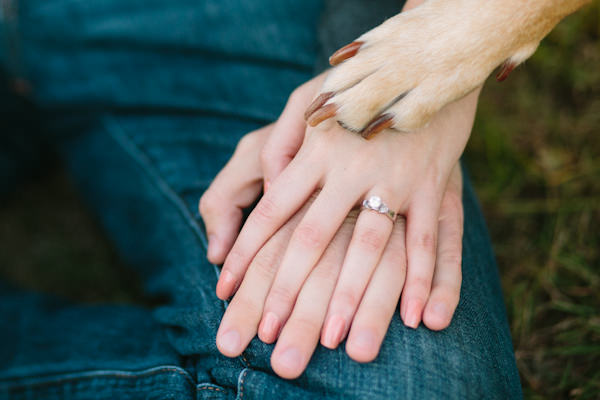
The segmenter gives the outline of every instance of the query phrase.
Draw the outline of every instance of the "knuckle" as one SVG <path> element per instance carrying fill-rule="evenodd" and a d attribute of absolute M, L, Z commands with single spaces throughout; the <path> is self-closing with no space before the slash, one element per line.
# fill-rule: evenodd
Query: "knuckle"
<path fill-rule="evenodd" d="M 369 228 L 359 233 L 358 241 L 362 248 L 368 251 L 373 252 L 378 251 L 383 248 L 386 242 L 385 236 L 378 230 L 373 228 Z"/>
<path fill-rule="evenodd" d="M 276 217 L 278 208 L 275 202 L 268 197 L 263 197 L 253 210 L 253 216 L 261 222 L 270 222 Z"/>
<path fill-rule="evenodd" d="M 301 244 L 304 247 L 311 249 L 317 249 L 322 247 L 324 243 L 324 239 L 322 234 L 320 230 L 316 225 L 312 224 L 303 224 L 297 228 L 294 234 L 294 240 Z"/>
<path fill-rule="evenodd" d="M 380 298 L 374 299 L 368 304 L 367 309 L 369 310 L 369 314 L 372 315 L 388 316 L 393 314 L 397 303 L 397 297 L 390 294 L 386 293 L 387 297 L 381 296 Z M 395 301 L 389 300 L 394 299 Z"/>
<path fill-rule="evenodd" d="M 425 301 L 431 289 L 432 279 L 431 277 L 418 276 L 412 278 L 407 284 L 410 288 L 413 294 L 413 297 L 419 298 L 424 301 Z"/>
<path fill-rule="evenodd" d="M 387 256 L 393 263 L 395 267 L 396 273 L 402 274 L 402 276 L 406 274 L 407 264 L 406 254 L 404 250 L 400 250 L 398 247 L 392 247 L 386 250 L 389 254 Z"/>
<path fill-rule="evenodd" d="M 397 259 L 396 263 L 397 273 L 404 279 L 406 276 L 407 270 L 407 266 L 406 255 L 402 253 Z"/>
<path fill-rule="evenodd" d="M 199 208 L 200 214 L 204 216 L 212 213 L 216 210 L 218 203 L 216 197 L 213 192 L 209 188 L 201 197 L 199 203 Z"/>
<path fill-rule="evenodd" d="M 303 93 L 305 89 L 305 85 L 304 84 L 300 86 L 299 86 L 293 90 L 288 98 L 287 104 L 293 104 L 299 101 L 300 101 L 303 96 Z"/>
<path fill-rule="evenodd" d="M 313 316 L 309 315 L 299 314 L 301 315 L 292 315 L 289 322 L 299 331 L 304 332 L 316 332 L 320 331 L 321 327 L 321 323 L 318 319 Z"/>
<path fill-rule="evenodd" d="M 276 304 L 279 309 L 282 306 L 288 306 L 292 305 L 295 300 L 295 295 L 292 290 L 286 287 L 281 286 L 277 285 L 272 287 L 269 293 L 266 304 L 271 305 Z"/>
<path fill-rule="evenodd" d="M 304 142 L 297 154 L 300 156 L 308 163 L 316 165 L 322 164 L 324 160 L 327 160 L 328 155 L 327 153 L 333 144 L 331 138 L 326 135 L 317 135 L 309 133 L 305 134 Z"/>
<path fill-rule="evenodd" d="M 250 134 L 246 134 L 239 140 L 237 145 L 236 148 L 236 153 L 244 152 L 248 149 L 253 147 L 256 143 L 257 135 Z"/>
<path fill-rule="evenodd" d="M 240 270 L 239 266 L 244 264 L 246 261 L 246 254 L 242 252 L 234 246 L 228 254 L 225 261 L 224 266 L 228 270 L 233 274 L 238 275 L 240 274 Z"/>
<path fill-rule="evenodd" d="M 435 254 L 436 250 L 436 243 L 437 241 L 435 235 L 431 233 L 424 233 L 417 236 L 415 241 L 415 245 L 420 249 L 426 252 L 431 254 Z"/>
<path fill-rule="evenodd" d="M 317 281 L 322 282 L 328 286 L 333 286 L 337 280 L 339 273 L 339 268 L 332 262 L 321 262 L 312 272 L 311 274 Z"/>
<path fill-rule="evenodd" d="M 443 231 L 444 237 L 443 239 L 446 244 L 444 247 L 448 247 L 448 249 L 443 251 L 443 253 L 460 253 L 462 246 L 462 230 L 460 226 L 455 226 L 453 227 L 449 227 Z"/>
<path fill-rule="evenodd" d="M 274 276 L 277 269 L 277 264 L 275 259 L 273 256 L 259 253 L 254 259 L 249 269 L 249 272 L 258 274 L 263 280 L 272 280 Z"/>
<path fill-rule="evenodd" d="M 460 267 L 462 264 L 462 256 L 461 252 L 455 249 L 445 250 L 440 252 L 439 257 L 439 262 L 443 264 L 456 267 Z"/>
<path fill-rule="evenodd" d="M 232 312 L 235 311 L 236 319 L 241 319 L 245 321 L 255 320 L 261 315 L 263 310 L 261 303 L 257 301 L 257 297 L 250 293 L 239 291 L 234 297 L 231 305 L 227 309 L 228 312 Z"/>
<path fill-rule="evenodd" d="M 377 166 L 378 168 L 380 160 L 370 149 L 366 149 L 354 155 L 352 159 L 348 161 L 346 167 L 350 176 L 364 176 L 365 171 L 371 171 Z"/>
<path fill-rule="evenodd" d="M 406 249 L 404 241 L 404 237 L 399 235 L 392 235 L 388 243 L 386 248 L 384 257 L 391 260 L 396 264 L 402 266 L 402 271 L 400 272 L 405 272 L 407 261 Z"/>
<path fill-rule="evenodd" d="M 262 166 L 269 165 L 271 162 L 273 157 L 269 147 L 269 145 L 265 145 L 261 150 L 259 156 L 260 162 Z"/>
<path fill-rule="evenodd" d="M 358 304 L 361 299 L 361 295 L 349 289 L 344 289 L 336 294 L 335 297 L 336 304 L 343 309 L 350 309 L 354 310 L 354 309 Z"/>
<path fill-rule="evenodd" d="M 460 194 L 454 191 L 447 191 L 443 198 L 442 205 L 442 209 L 447 213 L 452 213 L 453 215 L 457 215 L 462 216 L 463 212 L 462 199 Z"/>

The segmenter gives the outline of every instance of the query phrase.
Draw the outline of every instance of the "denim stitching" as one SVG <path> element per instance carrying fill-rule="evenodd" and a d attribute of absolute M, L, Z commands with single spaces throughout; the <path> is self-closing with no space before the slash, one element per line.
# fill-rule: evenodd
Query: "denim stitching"
<path fill-rule="evenodd" d="M 123 131 L 119 124 L 115 120 L 106 114 L 103 119 L 106 130 L 139 165 L 145 167 L 141 169 L 151 176 L 153 182 L 157 182 L 158 189 L 174 204 L 182 216 L 188 223 L 188 225 L 199 239 L 205 251 L 207 251 L 207 244 L 204 234 L 196 223 L 194 218 L 187 208 L 184 202 L 156 170 L 153 166 L 151 161 L 141 150 Z"/>
<path fill-rule="evenodd" d="M 207 384 L 203 384 L 197 385 L 197 389 L 198 391 L 205 390 L 210 390 L 220 392 L 225 392 L 225 390 L 224 389 L 212 384 L 208 383 Z"/>
<path fill-rule="evenodd" d="M 198 239 L 205 252 L 208 251 L 207 241 L 205 236 L 193 216 L 188 209 L 183 200 L 170 186 L 164 179 L 160 173 L 153 167 L 152 162 L 143 152 L 138 145 L 129 138 L 118 123 L 110 115 L 105 115 L 102 120 L 107 131 L 136 163 L 144 168 L 140 168 L 151 177 L 153 182 L 156 182 L 158 188 L 165 196 L 169 200 L 174 204 L 181 215 L 187 222 L 192 231 Z M 211 264 L 217 277 L 219 277 L 219 271 L 217 265 Z M 227 305 L 224 304 L 224 310 Z"/>
<path fill-rule="evenodd" d="M 73 381 L 98 378 L 98 377 L 131 379 L 138 378 L 146 378 L 154 376 L 164 372 L 173 372 L 184 377 L 191 385 L 196 386 L 196 384 L 188 372 L 182 368 L 177 366 L 161 366 L 137 371 L 115 370 L 96 370 L 79 373 L 73 373 L 57 375 L 47 378 L 38 378 L 39 382 L 21 383 L 10 385 L 11 384 L 0 385 L 1 389 L 27 389 L 33 387 L 43 387 Z"/>
<path fill-rule="evenodd" d="M 248 370 L 248 368 L 244 368 L 241 372 L 239 376 L 238 387 L 238 394 L 236 398 L 237 399 L 243 399 L 244 393 L 244 383 Z"/>
<path fill-rule="evenodd" d="M 130 139 L 116 120 L 106 113 L 101 120 L 106 130 L 113 138 L 137 164 L 141 166 L 142 171 L 150 176 L 153 182 L 156 182 L 157 188 L 164 194 L 166 198 L 172 202 L 182 216 L 187 222 L 192 231 L 199 240 L 205 252 L 208 251 L 206 236 L 185 204 L 183 200 L 171 187 L 153 165 L 151 161 L 135 142 Z M 243 353 L 238 358 L 243 365 L 247 368 L 249 364 Z M 220 269 L 215 265 L 211 263 L 218 280 L 220 274 Z M 228 305 L 228 301 L 220 300 L 224 311 Z"/>

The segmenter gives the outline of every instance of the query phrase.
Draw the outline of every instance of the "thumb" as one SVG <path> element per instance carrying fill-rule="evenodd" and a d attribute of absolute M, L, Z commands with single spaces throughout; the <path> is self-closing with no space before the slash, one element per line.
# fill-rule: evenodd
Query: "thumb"
<path fill-rule="evenodd" d="M 208 242 L 207 259 L 214 264 L 222 264 L 227 254 L 233 245 L 240 228 L 243 216 L 243 208 L 250 205 L 252 201 L 233 203 L 232 198 L 233 192 L 227 195 L 220 193 L 215 188 L 211 188 L 205 192 L 200 201 L 200 212 L 206 227 Z M 256 197 L 260 193 L 261 187 L 261 181 L 257 181 L 247 189 L 251 197 Z"/>
<path fill-rule="evenodd" d="M 264 176 L 265 190 L 266 191 L 270 183 L 275 179 L 294 157 L 298 151 L 303 141 L 306 128 L 306 124 L 304 116 L 305 111 L 310 104 L 322 85 L 325 78 L 325 72 L 299 87 L 291 94 L 285 107 L 281 115 L 275 124 L 272 132 L 269 136 L 261 153 L 261 163 Z"/>
<path fill-rule="evenodd" d="M 202 195 L 199 205 L 199 210 L 204 222 L 208 237 L 208 244 L 207 257 L 210 262 L 216 264 L 222 264 L 226 256 L 233 245 L 239 231 L 243 216 L 243 210 L 252 204 L 258 197 L 261 191 L 262 181 L 262 175 L 259 157 L 259 152 L 272 128 L 272 124 L 244 137 L 239 143 L 232 157 L 227 164 L 216 177 L 206 192 Z"/>

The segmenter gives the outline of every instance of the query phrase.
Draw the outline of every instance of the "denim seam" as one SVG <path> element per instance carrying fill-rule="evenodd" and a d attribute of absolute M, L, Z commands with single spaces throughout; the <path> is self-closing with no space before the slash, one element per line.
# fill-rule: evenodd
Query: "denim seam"
<path fill-rule="evenodd" d="M 219 392 L 225 392 L 225 390 L 219 386 L 216 385 L 211 383 L 203 383 L 196 386 L 196 387 L 198 391 L 207 390 L 211 390 Z"/>
<path fill-rule="evenodd" d="M 200 227 L 193 216 L 189 211 L 181 197 L 176 193 L 152 164 L 152 162 L 136 143 L 131 140 L 116 120 L 108 114 L 103 115 L 102 122 L 106 130 L 131 158 L 139 165 L 141 170 L 149 176 L 163 195 L 173 204 L 184 219 L 188 222 L 188 226 L 197 238 L 206 252 L 208 251 L 206 238 Z M 245 367 L 249 367 L 248 361 L 243 353 L 238 358 Z M 215 264 L 211 264 L 218 280 L 220 274 L 220 270 Z M 227 307 L 228 301 L 221 300 L 224 312 Z"/>
<path fill-rule="evenodd" d="M 51 377 L 43 378 L 37 378 L 37 382 L 31 382 L 19 383 L 12 385 L 10 384 L 0 385 L 0 389 L 22 390 L 34 387 L 41 387 L 54 385 L 84 379 L 92 379 L 101 377 L 108 378 L 122 378 L 127 379 L 142 378 L 147 378 L 152 377 L 164 372 L 173 372 L 185 378 L 188 383 L 195 387 L 196 383 L 186 370 L 177 366 L 160 366 L 138 371 L 116 370 L 93 370 L 80 373 L 72 373 L 56 375 Z M 27 378 L 34 381 L 36 378 Z"/>
<path fill-rule="evenodd" d="M 241 372 L 238 378 L 238 392 L 236 398 L 237 399 L 242 400 L 244 395 L 244 384 L 249 368 L 244 368 Z"/>

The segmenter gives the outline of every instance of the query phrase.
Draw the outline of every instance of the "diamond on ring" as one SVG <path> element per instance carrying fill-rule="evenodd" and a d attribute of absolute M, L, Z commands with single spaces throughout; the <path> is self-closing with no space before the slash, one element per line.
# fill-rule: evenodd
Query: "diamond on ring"
<path fill-rule="evenodd" d="M 380 197 L 376 196 L 371 196 L 367 201 L 369 207 L 375 210 L 379 210 L 380 206 L 382 205 L 382 201 Z"/>
<path fill-rule="evenodd" d="M 393 222 L 396 217 L 396 213 L 390 210 L 389 208 L 382 200 L 379 196 L 370 196 L 369 198 L 364 200 L 362 204 L 364 208 L 372 210 L 385 215 L 389 217 Z"/>

